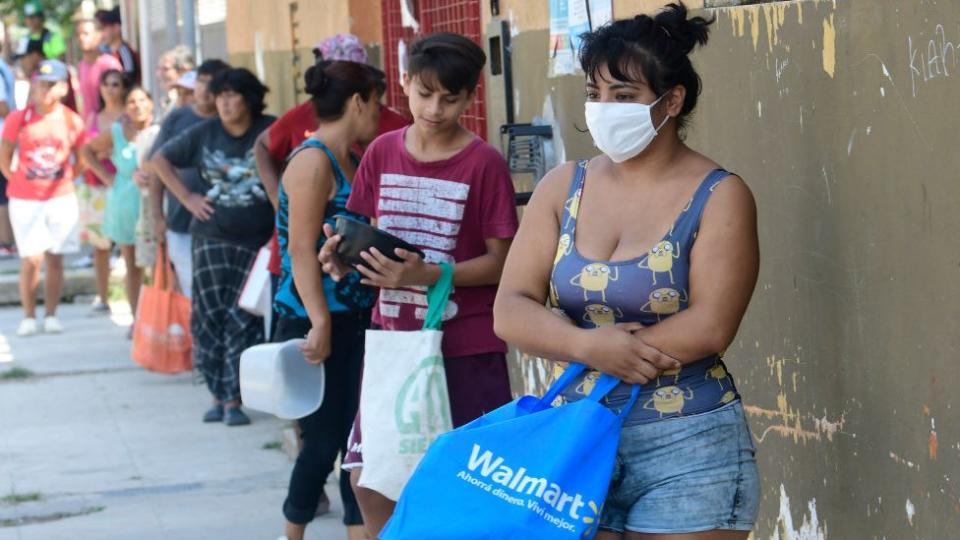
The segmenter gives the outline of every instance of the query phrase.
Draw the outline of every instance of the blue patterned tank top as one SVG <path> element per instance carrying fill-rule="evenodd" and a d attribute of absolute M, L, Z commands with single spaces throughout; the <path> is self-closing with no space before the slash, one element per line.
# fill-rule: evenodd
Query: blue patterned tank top
<path fill-rule="evenodd" d="M 274 302 L 274 308 L 281 317 L 293 319 L 307 319 L 308 315 L 293 280 L 292 263 L 288 248 L 289 242 L 289 197 L 281 185 L 279 189 L 279 201 L 276 222 L 281 259 L 281 274 Z M 360 275 L 354 272 L 344 276 L 338 283 L 325 273 L 322 280 L 326 300 L 330 312 L 362 311 L 372 309 L 375 299 L 375 290 L 360 283 Z M 342 215 L 366 222 L 370 222 L 367 218 L 346 210 L 346 204 L 351 192 L 351 186 L 335 157 L 326 145 L 316 139 L 308 138 L 290 154 L 288 161 L 301 150 L 308 148 L 316 148 L 322 150 L 330 160 L 335 178 L 336 193 L 332 199 L 327 202 L 324 220 L 333 227 L 336 216 Z M 321 233 L 317 246 L 317 253 L 326 240 L 325 235 Z"/>
<path fill-rule="evenodd" d="M 576 226 L 586 175 L 587 161 L 578 162 L 562 216 L 560 236 L 550 283 L 550 305 L 563 310 L 579 327 L 592 328 L 624 322 L 639 322 L 650 327 L 688 307 L 690 254 L 697 235 L 703 210 L 713 190 L 730 174 L 720 168 L 708 174 L 665 236 L 640 258 L 624 261 L 599 261 L 585 258 L 576 249 Z M 643 387 L 636 405 L 625 421 L 628 425 L 705 412 L 725 405 L 739 398 L 733 381 L 719 355 L 714 355 L 663 374 Z M 599 374 L 594 370 L 583 375 L 562 394 L 563 400 L 574 401 L 590 393 Z M 630 385 L 622 384 L 605 400 L 613 408 L 623 405 L 629 397 Z"/>

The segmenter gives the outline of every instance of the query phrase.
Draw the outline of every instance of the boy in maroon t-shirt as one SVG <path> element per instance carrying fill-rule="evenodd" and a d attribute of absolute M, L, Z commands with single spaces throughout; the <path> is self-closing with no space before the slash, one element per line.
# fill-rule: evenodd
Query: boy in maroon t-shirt
<path fill-rule="evenodd" d="M 367 264 L 356 268 L 364 275 L 363 283 L 381 288 L 373 322 L 386 330 L 420 330 L 425 316 L 426 288 L 436 282 L 440 274 L 439 262 L 455 262 L 454 289 L 444 320 L 443 353 L 453 424 L 458 427 L 511 400 L 505 354 L 507 345 L 494 335 L 492 308 L 505 257 L 518 226 L 513 187 L 507 164 L 496 150 L 460 124 L 460 117 L 474 100 L 476 84 L 486 60 L 483 51 L 470 40 L 457 34 L 439 33 L 425 37 L 411 46 L 404 86 L 414 123 L 411 127 L 381 136 L 369 146 L 356 173 L 347 209 L 372 218 L 378 227 L 423 250 L 427 259 L 400 249 L 395 253 L 406 261 L 397 263 L 374 249 L 362 255 Z M 360 423 L 356 421 L 344 466 L 351 474 L 369 535 L 375 538 L 393 511 L 394 502 L 374 491 L 356 485 L 362 463 Z M 337 277 L 347 270 L 336 260 L 335 251 L 339 238 L 328 224 L 324 232 L 330 238 L 321 251 L 324 270 Z"/>

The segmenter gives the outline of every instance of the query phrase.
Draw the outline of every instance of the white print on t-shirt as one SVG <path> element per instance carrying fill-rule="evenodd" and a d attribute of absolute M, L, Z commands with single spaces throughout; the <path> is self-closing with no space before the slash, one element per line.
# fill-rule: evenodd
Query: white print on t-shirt
<path fill-rule="evenodd" d="M 33 149 L 23 153 L 24 158 L 21 162 L 25 170 L 24 177 L 28 180 L 61 180 L 64 173 L 62 162 L 58 160 L 62 145 L 60 140 L 54 137 L 46 137 L 36 141 Z"/>
<path fill-rule="evenodd" d="M 226 156 L 222 150 L 209 150 L 205 145 L 202 152 L 203 173 L 212 186 L 205 195 L 215 203 L 224 207 L 247 207 L 258 203 L 267 201 L 267 195 L 261 184 L 255 164 L 253 149 L 248 150 L 244 156 L 231 158 Z"/>
<path fill-rule="evenodd" d="M 453 262 L 453 251 L 456 247 L 466 203 L 470 190 L 470 184 L 424 177 L 398 174 L 382 174 L 378 207 L 378 227 L 422 249 L 429 263 Z M 402 306 L 414 306 L 416 319 L 425 320 L 427 301 L 425 287 L 412 287 L 392 290 L 380 290 L 380 312 L 382 317 L 399 318 Z M 457 315 L 458 305 L 451 299 L 442 318 L 447 321 Z"/>

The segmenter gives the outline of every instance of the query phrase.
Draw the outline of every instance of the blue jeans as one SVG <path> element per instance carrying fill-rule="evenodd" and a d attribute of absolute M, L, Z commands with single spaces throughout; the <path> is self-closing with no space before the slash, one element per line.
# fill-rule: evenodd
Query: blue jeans
<path fill-rule="evenodd" d="M 690 533 L 720 529 L 748 531 L 752 529 L 757 515 L 760 498 L 760 482 L 755 457 L 755 449 L 741 403 L 737 400 L 720 408 L 704 413 L 623 427 L 611 486 L 601 519 L 601 528 L 618 532 L 629 531 L 644 533 Z"/>

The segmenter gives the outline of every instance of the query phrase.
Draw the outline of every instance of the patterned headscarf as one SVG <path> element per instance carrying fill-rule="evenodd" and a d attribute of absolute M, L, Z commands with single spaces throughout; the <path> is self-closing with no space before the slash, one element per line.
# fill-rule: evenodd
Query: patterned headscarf
<path fill-rule="evenodd" d="M 312 51 L 319 59 L 339 61 L 350 61 L 360 63 L 367 63 L 368 59 L 367 54 L 360 39 L 355 35 L 343 33 L 327 38 L 319 42 Z"/>

